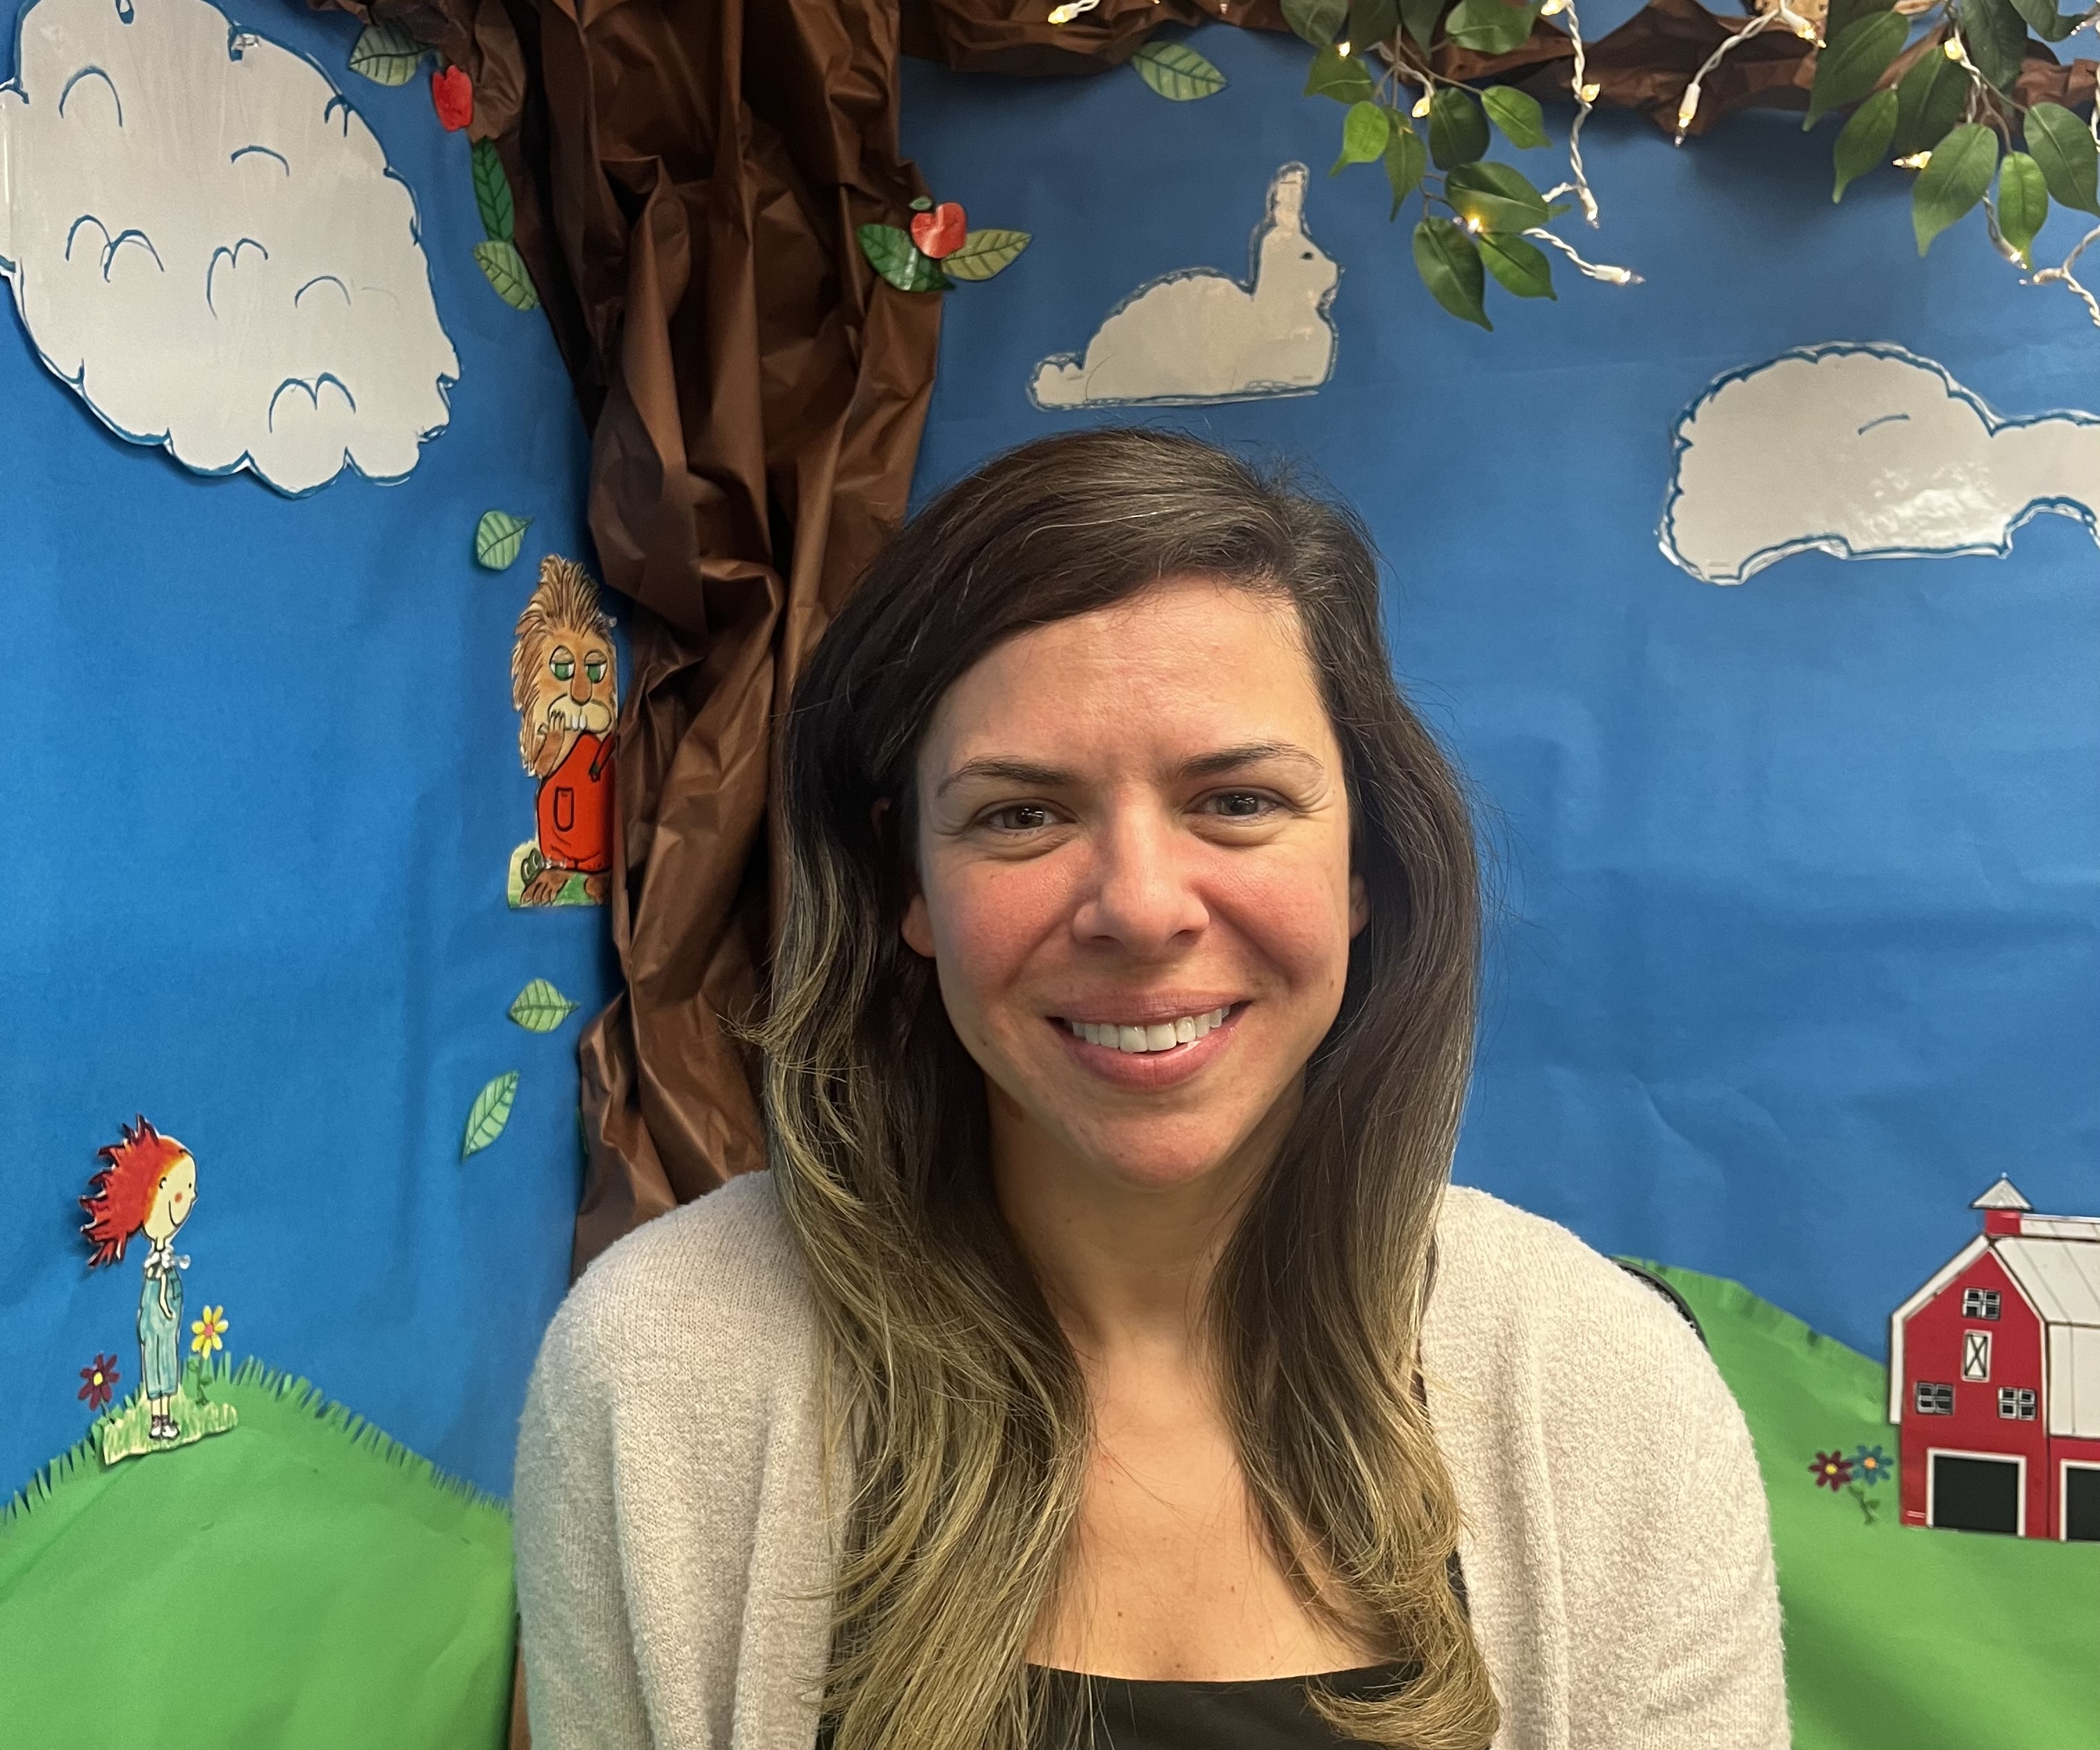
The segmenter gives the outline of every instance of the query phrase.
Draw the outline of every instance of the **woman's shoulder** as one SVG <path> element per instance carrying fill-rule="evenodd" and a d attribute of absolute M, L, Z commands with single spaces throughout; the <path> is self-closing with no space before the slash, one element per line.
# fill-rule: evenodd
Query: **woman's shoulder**
<path fill-rule="evenodd" d="M 567 1295 L 544 1339 L 537 1372 L 574 1390 L 613 1393 L 630 1384 L 654 1391 L 734 1390 L 739 1381 L 776 1383 L 793 1358 L 808 1355 L 814 1317 L 799 1262 L 770 1172 L 743 1175 L 706 1195 L 659 1216 L 615 1244 L 590 1265 Z"/>
<path fill-rule="evenodd" d="M 1571 1408 L 1578 1399 L 1610 1416 L 1621 1413 L 1628 1401 L 1653 1403 L 1681 1389 L 1732 1412 L 1733 1406 L 1694 1328 L 1667 1297 L 1553 1221 L 1515 1207 L 1480 1190 L 1454 1186 L 1448 1191 L 1436 1231 L 1436 1254 L 1427 1334 L 1433 1366 L 1498 1392 L 1515 1373 L 1561 1388 L 1554 1394 Z"/>

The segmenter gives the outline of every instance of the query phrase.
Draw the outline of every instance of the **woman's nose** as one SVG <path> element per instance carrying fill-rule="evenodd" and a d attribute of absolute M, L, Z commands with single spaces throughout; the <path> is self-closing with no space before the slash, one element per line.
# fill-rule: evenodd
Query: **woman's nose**
<path fill-rule="evenodd" d="M 1158 952 L 1203 928 L 1208 913 L 1193 885 L 1186 837 L 1163 820 L 1136 818 L 1117 821 L 1098 839 L 1092 882 L 1074 918 L 1075 930 L 1083 939 L 1114 942 L 1136 953 Z"/>

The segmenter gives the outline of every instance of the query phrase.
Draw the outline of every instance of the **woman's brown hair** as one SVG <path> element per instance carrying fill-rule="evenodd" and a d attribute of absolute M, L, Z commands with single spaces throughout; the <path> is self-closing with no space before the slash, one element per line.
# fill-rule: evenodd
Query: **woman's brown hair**
<path fill-rule="evenodd" d="M 915 841 L 915 762 L 924 729 L 946 689 L 995 646 L 1026 630 L 1110 606 L 1167 577 L 1206 577 L 1290 600 L 1344 758 L 1356 864 L 1370 896 L 1337 1019 L 1307 1067 L 1303 1106 L 1220 1260 L 1208 1306 L 1225 1410 L 1266 1536 L 1312 1610 L 1417 1668 L 1411 1682 L 1373 1701 L 1312 1691 L 1329 1720 L 1364 1742 L 1430 1750 L 1481 1750 L 1498 1720 L 1486 1670 L 1451 1582 L 1459 1514 L 1420 1391 L 1416 1362 L 1433 1231 L 1469 1072 L 1476 1008 L 1479 886 L 1468 814 L 1451 767 L 1396 687 L 1383 637 L 1376 559 L 1354 515 L 1205 442 L 1153 430 L 1098 430 L 1042 440 L 999 457 L 937 497 L 889 545 L 819 645 L 792 700 L 783 751 L 788 898 L 762 1044 L 774 1178 L 827 1332 L 828 1425 L 850 1480 L 824 1705 L 838 1750 L 1024 1750 L 1041 1705 L 1026 1660 L 1031 1630 L 1056 1598 L 1082 1493 L 1091 1434 L 1076 1357 L 1002 1222 L 991 1188 L 984 1080 L 949 1025 L 933 970 L 899 936 Z"/>

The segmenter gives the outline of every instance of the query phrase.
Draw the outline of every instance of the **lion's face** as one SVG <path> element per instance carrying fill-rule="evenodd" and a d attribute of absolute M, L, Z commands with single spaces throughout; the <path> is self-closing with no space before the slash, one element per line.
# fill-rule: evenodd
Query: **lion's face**
<path fill-rule="evenodd" d="M 543 565 L 540 581 L 518 622 L 512 665 L 514 704 L 520 713 L 520 750 L 527 771 L 541 776 L 558 763 L 579 731 L 605 736 L 612 731 L 617 712 L 617 671 L 610 621 L 599 606 L 596 586 L 574 563 L 550 557 Z"/>

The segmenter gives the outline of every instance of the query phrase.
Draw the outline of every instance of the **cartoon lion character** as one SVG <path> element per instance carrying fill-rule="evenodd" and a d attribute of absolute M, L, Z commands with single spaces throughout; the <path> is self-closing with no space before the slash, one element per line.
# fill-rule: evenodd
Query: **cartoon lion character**
<path fill-rule="evenodd" d="M 617 712 L 617 674 L 611 621 L 601 604 L 598 586 L 579 563 L 550 555 L 543 560 L 537 586 L 518 621 L 511 666 L 513 702 L 520 716 L 519 749 L 525 771 L 538 780 L 536 836 L 513 856 L 514 906 L 604 903 L 609 886 L 615 819 L 614 727 Z M 580 893 L 571 886 L 580 877 Z"/>

